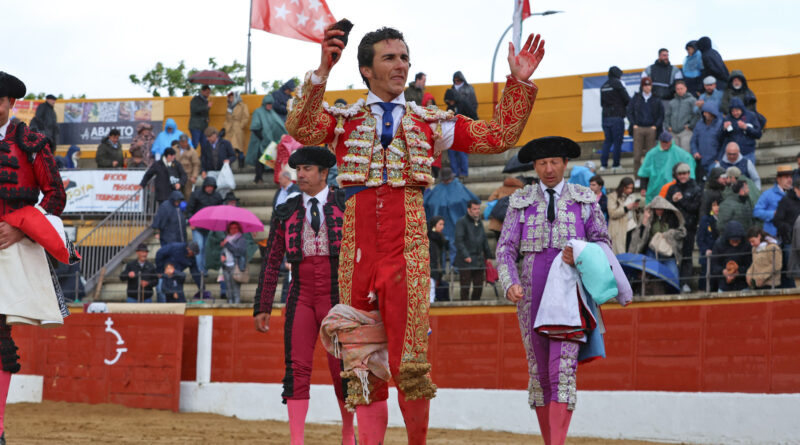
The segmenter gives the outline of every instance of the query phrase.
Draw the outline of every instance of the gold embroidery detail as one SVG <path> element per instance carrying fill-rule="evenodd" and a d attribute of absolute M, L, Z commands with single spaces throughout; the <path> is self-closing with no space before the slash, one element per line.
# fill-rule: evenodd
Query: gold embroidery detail
<path fill-rule="evenodd" d="M 338 282 L 339 282 L 339 299 L 341 304 L 351 305 L 352 283 L 352 278 L 354 269 L 355 251 L 355 216 L 357 195 L 354 195 L 346 201 L 342 231 L 342 240 L 340 246 L 340 258 Z"/>
<path fill-rule="evenodd" d="M 286 126 L 288 133 L 299 142 L 306 145 L 320 145 L 330 141 L 334 135 L 332 131 L 336 120 L 322 108 L 322 100 L 325 90 L 325 83 L 313 85 L 309 77 L 303 85 L 301 94 L 293 100 L 293 105 L 287 117 Z"/>

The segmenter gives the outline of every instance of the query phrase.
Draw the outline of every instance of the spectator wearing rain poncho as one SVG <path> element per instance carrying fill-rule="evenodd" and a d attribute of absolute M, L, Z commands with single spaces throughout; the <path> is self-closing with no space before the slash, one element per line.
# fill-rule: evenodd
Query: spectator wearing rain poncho
<path fill-rule="evenodd" d="M 278 114 L 272 109 L 274 102 L 274 97 L 270 94 L 265 96 L 262 101 L 262 105 L 253 112 L 250 128 L 251 134 L 245 160 L 246 164 L 255 166 L 255 177 L 254 181 L 257 183 L 263 182 L 264 165 L 259 160 L 267 146 L 273 142 L 277 144 L 283 135 L 287 133 L 284 123 Z"/>
<path fill-rule="evenodd" d="M 150 150 L 155 160 L 159 160 L 163 154 L 164 150 L 172 146 L 172 141 L 179 140 L 180 136 L 184 134 L 184 133 L 177 129 L 177 125 L 173 118 L 167 118 L 164 124 L 164 130 L 159 133 L 153 142 Z M 153 162 L 149 162 L 148 165 L 152 163 Z"/>

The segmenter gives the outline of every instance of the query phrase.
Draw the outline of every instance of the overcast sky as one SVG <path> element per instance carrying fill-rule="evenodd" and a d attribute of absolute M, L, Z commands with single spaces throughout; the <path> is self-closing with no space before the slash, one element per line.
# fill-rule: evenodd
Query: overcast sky
<path fill-rule="evenodd" d="M 160 61 L 172 67 L 183 59 L 189 67 L 206 68 L 209 56 L 224 64 L 246 60 L 249 0 L 138 0 L 133 3 L 103 0 L 30 0 L 2 2 L 6 43 L 0 69 L 21 77 L 30 91 L 69 95 L 85 94 L 90 98 L 147 97 L 146 90 L 129 82 L 129 74 L 142 75 Z M 800 1 L 704 0 L 621 0 L 613 1 L 581 0 L 531 0 L 532 11 L 560 10 L 564 13 L 544 17 L 534 16 L 524 22 L 523 33 L 540 32 L 546 40 L 546 56 L 534 77 L 538 78 L 606 71 L 611 64 L 625 69 L 640 68 L 652 63 L 660 46 L 670 49 L 672 63 L 683 63 L 686 42 L 707 34 L 725 60 L 797 53 L 800 49 L 800 32 L 796 21 L 800 14 Z M 412 65 L 410 77 L 419 70 L 428 74 L 428 84 L 450 84 L 453 72 L 460 69 L 470 83 L 489 82 L 492 56 L 501 33 L 511 22 L 514 0 L 392 1 L 327 0 L 335 19 L 348 18 L 355 24 L 347 50 L 329 78 L 329 88 L 363 87 L 356 68 L 356 47 L 363 34 L 382 26 L 394 26 L 404 33 L 410 49 Z M 261 82 L 300 76 L 319 64 L 319 45 L 252 30 L 253 85 L 260 87 Z M 498 55 L 495 79 L 501 79 L 507 72 L 507 35 Z"/>

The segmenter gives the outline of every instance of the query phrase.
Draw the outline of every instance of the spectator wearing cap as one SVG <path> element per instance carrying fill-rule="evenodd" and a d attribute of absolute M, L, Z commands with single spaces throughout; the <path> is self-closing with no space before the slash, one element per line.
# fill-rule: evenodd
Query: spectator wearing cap
<path fill-rule="evenodd" d="M 158 279 L 155 266 L 153 263 L 147 260 L 149 250 L 146 244 L 142 243 L 136 247 L 136 260 L 127 262 L 123 270 L 120 274 L 120 280 L 127 283 L 127 303 L 144 302 L 152 302 L 153 290 L 157 283 Z"/>
<path fill-rule="evenodd" d="M 695 162 L 693 158 L 690 154 L 673 143 L 672 136 L 669 132 L 663 131 L 659 137 L 659 141 L 658 145 L 649 151 L 637 173 L 642 180 L 641 185 L 641 194 L 646 197 L 646 203 L 649 204 L 659 193 L 664 184 L 672 180 L 672 169 L 678 162 L 683 162 L 689 165 L 691 178 L 695 178 Z"/>
<path fill-rule="evenodd" d="M 720 90 L 716 88 L 717 80 L 712 76 L 706 76 L 703 80 L 703 87 L 704 91 L 698 98 L 693 109 L 694 113 L 700 114 L 703 109 L 704 104 L 708 103 L 714 106 L 721 116 L 720 105 L 723 94 Z"/>
<path fill-rule="evenodd" d="M 754 224 L 753 217 L 753 213 L 754 203 L 751 198 L 748 183 L 743 180 L 738 180 L 730 186 L 731 193 L 723 193 L 723 200 L 720 206 L 720 212 L 718 218 L 718 227 L 726 228 L 729 221 L 736 221 L 744 227 L 750 227 Z"/>
<path fill-rule="evenodd" d="M 128 163 L 126 167 L 130 169 L 135 168 L 148 168 L 153 162 L 153 157 L 152 148 L 155 142 L 156 138 L 152 131 L 152 125 L 146 122 L 143 122 L 137 125 L 136 133 L 130 145 L 129 152 L 132 159 Z M 163 149 L 163 147 L 159 152 L 159 156 Z"/>
<path fill-rule="evenodd" d="M 746 110 L 742 102 L 739 98 L 735 98 L 730 101 L 729 113 L 725 118 L 722 126 L 723 136 L 723 142 L 726 146 L 731 142 L 735 142 L 738 146 L 742 156 L 748 159 L 755 165 L 756 159 L 755 154 L 756 140 L 761 138 L 762 134 L 761 125 L 757 116 L 753 111 Z"/>
<path fill-rule="evenodd" d="M 702 168 L 702 172 L 697 174 L 699 178 L 707 176 L 716 162 L 723 154 L 721 149 L 720 142 L 722 131 L 722 116 L 714 102 L 702 103 L 702 117 L 696 124 L 693 131 L 690 143 L 692 155 Z"/>
<path fill-rule="evenodd" d="M 415 78 L 413 82 L 410 82 L 404 93 L 405 100 L 408 102 L 414 102 L 418 105 L 423 106 L 423 97 L 425 92 L 426 76 L 424 72 L 420 72 L 415 75 Z"/>
<path fill-rule="evenodd" d="M 57 100 L 56 95 L 48 94 L 43 102 L 37 106 L 34 118 L 30 121 L 30 128 L 43 134 L 50 140 L 50 145 L 55 153 L 59 132 L 57 118 L 54 110 L 54 106 Z"/>
<path fill-rule="evenodd" d="M 209 85 L 203 85 L 199 93 L 193 97 L 190 103 L 190 117 L 188 126 L 194 147 L 202 147 L 202 143 L 206 142 L 206 137 L 204 132 L 207 128 L 209 124 L 209 112 L 213 102 L 209 99 L 211 92 Z"/>
<path fill-rule="evenodd" d="M 602 111 L 602 126 L 604 134 L 604 142 L 602 148 L 601 171 L 608 167 L 609 152 L 613 150 L 613 169 L 618 169 L 620 164 L 621 147 L 625 130 L 624 125 L 624 119 L 626 115 L 626 108 L 631 99 L 621 80 L 622 70 L 616 66 L 611 66 L 608 72 L 608 80 L 601 86 L 600 95 Z"/>
<path fill-rule="evenodd" d="M 746 181 L 749 191 L 750 200 L 754 205 L 760 197 L 760 191 L 752 180 L 746 176 L 736 167 L 729 167 L 724 174 L 726 186 L 722 192 L 723 199 L 735 193 L 732 190 L 732 186 L 739 181 Z"/>
<path fill-rule="evenodd" d="M 778 233 L 773 221 L 779 203 L 792 187 L 792 171 L 791 166 L 785 165 L 777 166 L 776 178 L 776 182 L 774 186 L 764 191 L 756 203 L 753 212 L 755 217 L 763 222 L 763 230 L 771 236 L 777 237 Z"/>
<path fill-rule="evenodd" d="M 154 176 L 155 200 L 160 203 L 170 198 L 172 191 L 180 191 L 187 181 L 187 176 L 181 164 L 175 161 L 176 156 L 176 152 L 174 148 L 170 147 L 164 150 L 163 155 L 159 161 L 155 161 L 145 173 L 140 184 L 144 188 Z"/>
<path fill-rule="evenodd" d="M 739 145 L 735 142 L 730 142 L 725 145 L 725 154 L 714 165 L 727 169 L 731 167 L 737 167 L 739 171 L 751 180 L 752 180 L 757 189 L 761 190 L 761 181 L 754 163 L 751 159 L 747 158 L 741 154 Z"/>
<path fill-rule="evenodd" d="M 163 271 L 167 263 L 172 263 L 177 271 L 183 271 L 188 268 L 195 284 L 200 287 L 202 278 L 197 266 L 195 258 L 199 250 L 197 243 L 193 242 L 189 243 L 179 242 L 164 245 L 157 251 L 155 262 L 157 271 Z M 159 278 L 161 278 L 161 272 L 159 272 Z"/>
<path fill-rule="evenodd" d="M 581 185 L 585 187 L 589 186 L 590 179 L 595 175 L 596 171 L 596 164 L 592 161 L 586 161 L 583 166 L 577 165 L 570 170 L 570 174 L 568 183 Z"/>
<path fill-rule="evenodd" d="M 187 180 L 182 187 L 185 199 L 188 201 L 198 177 L 200 176 L 201 166 L 200 158 L 196 150 L 192 147 L 186 134 L 180 134 L 178 141 L 178 145 L 176 148 L 176 158 L 182 167 L 187 176 Z"/>
<path fill-rule="evenodd" d="M 687 43 L 685 47 L 687 54 L 684 60 L 682 70 L 685 82 L 689 93 L 695 96 L 699 95 L 702 90 L 702 72 L 703 68 L 702 55 L 697 49 L 697 42 L 693 40 Z"/>
<path fill-rule="evenodd" d="M 209 175 L 215 178 L 219 175 L 219 172 L 225 164 L 229 164 L 236 160 L 236 155 L 230 142 L 220 137 L 215 127 L 209 126 L 203 131 L 206 139 L 201 146 L 201 174 L 204 179 Z"/>
<path fill-rule="evenodd" d="M 683 215 L 684 223 L 687 233 L 682 245 L 682 260 L 679 266 L 685 292 L 690 292 L 689 283 L 686 277 L 692 276 L 692 256 L 698 223 L 698 213 L 702 196 L 702 190 L 690 176 L 691 172 L 690 166 L 682 161 L 673 166 L 673 176 L 676 182 L 667 189 L 666 197 L 667 201 L 673 204 Z"/>
<path fill-rule="evenodd" d="M 96 150 L 95 160 L 98 168 L 102 169 L 119 168 L 123 168 L 124 158 L 121 142 L 119 142 L 121 133 L 119 129 L 113 127 L 109 132 L 107 136 L 102 139 Z"/>
<path fill-rule="evenodd" d="M 650 78 L 646 77 L 640 80 L 640 91 L 634 94 L 626 109 L 627 117 L 632 129 L 634 166 L 634 172 L 638 172 L 641 164 L 641 158 L 646 154 L 648 150 L 656 144 L 656 138 L 663 123 L 664 109 L 659 98 L 652 94 L 652 82 Z"/>
<path fill-rule="evenodd" d="M 677 80 L 674 86 L 675 90 L 675 94 L 672 100 L 670 100 L 666 107 L 665 118 L 664 122 L 667 130 L 671 132 L 675 144 L 687 151 L 691 151 L 691 147 L 690 143 L 692 135 L 692 130 L 697 122 L 697 115 L 694 114 L 693 109 L 695 102 L 695 97 L 688 90 L 686 84 L 683 80 Z"/>
<path fill-rule="evenodd" d="M 186 233 L 187 222 L 183 209 L 181 205 L 183 202 L 183 194 L 179 191 L 173 190 L 169 198 L 160 204 L 152 222 L 151 227 L 157 231 L 156 236 L 159 239 L 162 246 L 174 242 L 186 242 L 187 238 Z"/>

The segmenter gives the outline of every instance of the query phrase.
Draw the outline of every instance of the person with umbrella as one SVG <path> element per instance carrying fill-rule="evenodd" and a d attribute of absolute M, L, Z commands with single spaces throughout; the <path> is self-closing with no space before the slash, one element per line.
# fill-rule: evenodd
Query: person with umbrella
<path fill-rule="evenodd" d="M 295 151 L 289 158 L 290 167 L 297 169 L 298 185 L 303 193 L 292 197 L 274 211 L 257 287 L 254 306 L 255 327 L 258 332 L 267 333 L 281 264 L 285 255 L 291 266 L 292 279 L 286 306 L 284 333 L 286 373 L 282 398 L 287 405 L 292 443 L 302 443 L 305 419 L 309 404 L 309 391 L 314 349 L 323 319 L 331 308 L 339 303 L 339 280 L 336 272 L 339 268 L 339 252 L 343 236 L 342 230 L 345 206 L 344 190 L 333 190 L 326 185 L 327 172 L 336 162 L 335 156 L 323 147 L 304 147 Z M 344 383 L 340 375 L 341 361 L 328 352 L 327 359 L 342 417 L 342 444 L 354 444 L 353 415 L 345 407 Z"/>
<path fill-rule="evenodd" d="M 507 299 L 517 304 L 517 312 L 530 375 L 529 402 L 536 415 L 546 444 L 564 444 L 571 417 L 576 401 L 576 376 L 578 360 L 587 360 L 598 357 L 599 353 L 587 348 L 590 344 L 541 335 L 533 328 L 550 274 L 556 260 L 574 267 L 576 263 L 570 241 L 583 240 L 601 247 L 614 270 L 615 261 L 604 217 L 595 195 L 588 187 L 568 183 L 563 179 L 569 158 L 579 158 L 580 146 L 572 140 L 562 137 L 543 137 L 529 142 L 520 150 L 518 157 L 521 162 L 532 162 L 540 180 L 539 184 L 531 185 L 512 193 L 496 252 L 498 274 Z M 632 294 L 617 262 L 618 271 L 615 275 L 619 302 L 626 305 Z M 576 289 L 567 289 L 565 298 L 574 298 Z M 593 330 L 587 329 L 584 335 L 591 338 Z M 516 261 L 522 256 L 520 270 Z M 602 338 L 592 346 L 602 345 Z M 594 277 L 583 277 L 584 282 Z"/>
<path fill-rule="evenodd" d="M 209 111 L 213 104 L 209 98 L 211 94 L 211 89 L 209 85 L 203 85 L 199 93 L 193 97 L 190 103 L 190 118 L 188 127 L 192 138 L 192 144 L 196 147 L 200 147 L 202 143 L 206 141 L 204 130 L 209 126 Z"/>

